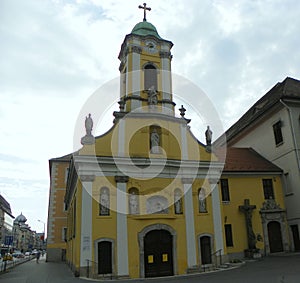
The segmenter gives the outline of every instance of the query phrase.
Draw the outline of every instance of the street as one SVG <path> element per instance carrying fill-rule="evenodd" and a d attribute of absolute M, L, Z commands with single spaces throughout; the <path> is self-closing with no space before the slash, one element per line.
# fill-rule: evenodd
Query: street
<path fill-rule="evenodd" d="M 234 269 L 210 273 L 204 274 L 197 274 L 184 276 L 147 279 L 127 280 L 122 281 L 118 280 L 117 281 L 125 283 L 129 282 L 133 283 L 147 281 L 160 283 L 168 281 L 172 283 L 186 282 L 193 283 L 199 282 L 212 283 L 220 282 L 225 283 L 241 282 L 242 283 L 296 283 L 300 282 L 300 253 L 296 254 L 283 254 L 269 257 L 259 261 L 246 262 L 246 264 L 240 267 Z M 62 263 L 45 263 L 45 257 L 42 257 L 39 264 L 34 260 L 29 261 L 14 268 L 3 274 L 0 274 L 0 282 L 11 283 L 76 283 L 91 282 L 91 280 L 87 280 L 83 278 L 75 278 L 74 276 L 66 264 Z M 101 282 L 112 282 L 111 280 Z"/>

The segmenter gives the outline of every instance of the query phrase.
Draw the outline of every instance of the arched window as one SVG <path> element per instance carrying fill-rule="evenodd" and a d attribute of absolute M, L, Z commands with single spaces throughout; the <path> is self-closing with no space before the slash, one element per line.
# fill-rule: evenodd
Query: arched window
<path fill-rule="evenodd" d="M 129 213 L 130 214 L 139 214 L 139 194 L 138 189 L 134 188 L 130 188 L 132 189 L 129 189 L 128 201 Z"/>
<path fill-rule="evenodd" d="M 110 215 L 110 193 L 108 188 L 106 187 L 102 187 L 100 190 L 99 208 L 99 215 L 104 216 Z"/>
<path fill-rule="evenodd" d="M 175 188 L 174 195 L 174 208 L 175 214 L 181 214 L 183 213 L 182 204 L 182 193 L 180 189 L 178 187 L 176 190 Z"/>
<path fill-rule="evenodd" d="M 156 91 L 157 89 L 157 70 L 154 65 L 150 64 L 147 64 L 144 68 L 144 89 L 147 90 L 153 86 Z"/>
<path fill-rule="evenodd" d="M 206 197 L 206 193 L 204 188 L 200 188 L 198 191 L 198 196 L 199 208 L 199 212 L 202 213 L 206 213 L 207 211 Z"/>

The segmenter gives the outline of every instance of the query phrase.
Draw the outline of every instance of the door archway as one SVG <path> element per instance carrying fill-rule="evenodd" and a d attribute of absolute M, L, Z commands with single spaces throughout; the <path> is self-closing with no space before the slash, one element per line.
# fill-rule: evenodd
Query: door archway
<path fill-rule="evenodd" d="M 283 244 L 282 240 L 281 227 L 279 222 L 275 221 L 270 221 L 267 226 L 268 230 L 268 234 L 270 250 L 270 253 L 282 252 L 283 250 Z"/>
<path fill-rule="evenodd" d="M 98 274 L 112 274 L 112 243 L 109 241 L 100 241 L 102 242 L 98 242 Z"/>
<path fill-rule="evenodd" d="M 144 239 L 144 251 L 145 273 L 145 277 L 154 277 L 169 276 L 173 275 L 173 266 L 172 243 L 172 236 L 169 231 L 163 230 L 154 230 L 147 233 Z"/>
<path fill-rule="evenodd" d="M 141 232 L 138 233 L 140 253 L 140 278 L 148 277 L 169 276 L 177 274 L 177 252 L 176 243 L 177 235 L 175 230 L 171 226 L 164 224 L 156 224 L 145 227 Z"/>
<path fill-rule="evenodd" d="M 212 264 L 212 254 L 211 241 L 211 237 L 207 236 L 201 236 L 200 239 L 200 246 L 201 260 L 201 264 L 204 265 L 208 264 Z"/>

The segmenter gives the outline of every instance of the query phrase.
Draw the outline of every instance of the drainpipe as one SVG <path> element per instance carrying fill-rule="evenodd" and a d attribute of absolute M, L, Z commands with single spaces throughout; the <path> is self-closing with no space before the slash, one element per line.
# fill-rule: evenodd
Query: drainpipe
<path fill-rule="evenodd" d="M 300 169 L 300 165 L 298 149 L 296 141 L 296 138 L 294 128 L 293 120 L 291 114 L 291 110 L 289 106 L 280 99 L 281 100 L 279 100 L 282 105 L 287 108 L 289 115 L 289 119 L 291 124 L 293 140 L 295 150 L 296 154 L 297 161 L 298 167 L 298 169 Z"/>

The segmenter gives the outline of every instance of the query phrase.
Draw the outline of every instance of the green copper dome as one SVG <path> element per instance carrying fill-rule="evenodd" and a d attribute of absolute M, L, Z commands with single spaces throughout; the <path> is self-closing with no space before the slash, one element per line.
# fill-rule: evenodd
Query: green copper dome
<path fill-rule="evenodd" d="M 155 26 L 150 23 L 146 21 L 144 21 L 137 24 L 136 24 L 131 33 L 137 35 L 144 36 L 151 35 L 159 39 L 162 39 L 159 35 L 155 27 Z"/>

